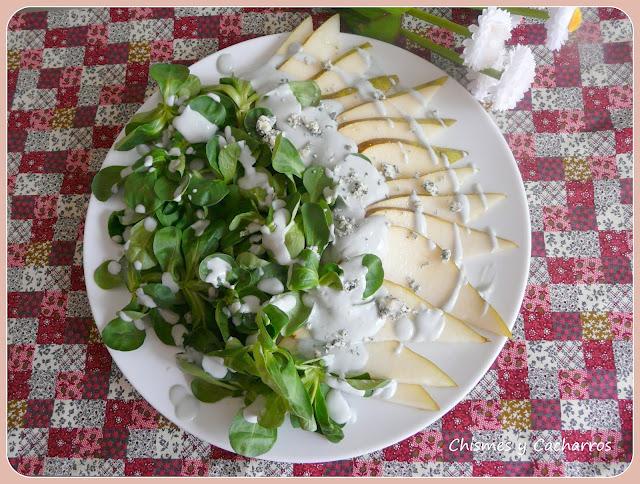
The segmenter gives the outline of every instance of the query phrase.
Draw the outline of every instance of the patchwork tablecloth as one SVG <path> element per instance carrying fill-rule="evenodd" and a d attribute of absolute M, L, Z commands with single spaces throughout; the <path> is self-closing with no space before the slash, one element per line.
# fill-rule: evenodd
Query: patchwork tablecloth
<path fill-rule="evenodd" d="M 513 41 L 532 45 L 539 64 L 534 87 L 515 110 L 495 116 L 519 164 L 529 200 L 533 246 L 529 283 L 512 339 L 475 390 L 439 422 L 397 445 L 352 460 L 323 464 L 280 464 L 242 458 L 199 441 L 162 418 L 127 382 L 112 361 L 93 324 L 85 290 L 81 260 L 83 225 L 91 180 L 120 129 L 153 88 L 148 79 L 149 64 L 166 61 L 190 63 L 214 51 L 255 36 L 290 30 L 310 11 L 318 22 L 329 14 L 324 10 L 195 8 L 95 9 L 26 12 L 15 15 L 9 24 L 8 81 L 9 103 L 8 347 L 9 361 L 8 449 L 10 462 L 20 473 L 31 475 L 442 475 L 451 476 L 474 475 L 611 475 L 620 473 L 631 459 L 632 423 L 631 263 L 632 157 L 631 23 L 622 12 L 611 8 L 583 10 L 584 24 L 560 52 L 553 54 L 544 47 L 545 29 L 541 23 L 524 23 L 515 29 Z M 408 20 L 407 25 L 443 44 L 459 47 L 461 39 L 443 30 Z M 466 25 L 478 14 L 462 9 L 438 9 L 439 13 Z M 435 56 L 430 59 L 463 83 L 464 71 Z M 461 440 L 500 444 L 477 450 L 456 449 Z M 582 442 L 598 442 L 612 450 L 574 446 Z M 406 46 L 429 59 L 429 54 L 410 44 Z"/>

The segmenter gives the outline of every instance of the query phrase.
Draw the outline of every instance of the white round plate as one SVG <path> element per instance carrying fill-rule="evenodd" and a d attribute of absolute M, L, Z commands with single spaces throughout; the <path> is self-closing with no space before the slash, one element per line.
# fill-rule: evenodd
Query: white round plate
<path fill-rule="evenodd" d="M 482 268 L 493 262 L 496 271 L 495 288 L 490 300 L 509 326 L 515 321 L 523 296 L 528 272 L 530 248 L 530 227 L 524 187 L 515 161 L 498 128 L 483 109 L 460 84 L 451 78 L 434 98 L 432 104 L 444 116 L 457 119 L 457 123 L 438 137 L 437 144 L 468 150 L 469 159 L 480 169 L 474 180 L 480 182 L 485 191 L 506 193 L 508 198 L 472 224 L 480 228 L 491 225 L 499 235 L 516 242 L 519 248 L 470 260 L 465 264 L 472 284 L 477 283 Z M 287 422 L 279 431 L 277 444 L 261 458 L 276 461 L 306 463 L 346 459 L 381 449 L 411 436 L 440 418 L 467 395 L 487 371 L 506 341 L 504 337 L 488 334 L 491 342 L 484 344 L 415 344 L 412 348 L 432 360 L 458 383 L 456 388 L 428 389 L 441 407 L 437 412 L 423 411 L 379 400 L 348 397 L 357 413 L 358 421 L 345 427 L 345 439 L 334 445 L 318 434 L 291 428 Z M 190 422 L 178 421 L 168 397 L 170 386 L 177 384 L 188 385 L 188 381 L 173 361 L 177 349 L 162 344 L 152 331 L 148 331 L 143 347 L 131 352 L 109 350 L 115 362 L 137 391 L 162 414 L 181 428 L 214 445 L 231 450 L 228 438 L 229 423 L 241 404 L 240 399 L 229 399 L 213 404 L 202 404 L 198 417 Z M 114 210 L 123 208 L 122 202 L 111 200 L 103 204 L 92 196 L 87 213 L 84 241 L 84 267 L 88 297 L 97 326 L 102 329 L 130 299 L 126 289 L 104 291 L 94 283 L 93 272 L 105 259 L 118 257 L 118 246 L 110 240 L 106 228 L 108 216 Z M 402 84 L 408 86 L 421 84 L 446 73 L 429 62 L 397 46 L 350 34 L 341 34 L 345 49 L 367 41 L 373 43 L 373 57 L 386 74 L 398 74 Z M 215 61 L 222 52 L 231 54 L 240 70 L 263 63 L 275 50 L 285 35 L 278 34 L 245 41 L 213 54 L 192 65 L 190 70 L 206 84 L 215 83 L 219 76 Z M 135 153 L 110 150 L 102 166 L 131 163 L 138 157 Z M 147 111 L 159 102 L 157 92 L 140 109 Z"/>

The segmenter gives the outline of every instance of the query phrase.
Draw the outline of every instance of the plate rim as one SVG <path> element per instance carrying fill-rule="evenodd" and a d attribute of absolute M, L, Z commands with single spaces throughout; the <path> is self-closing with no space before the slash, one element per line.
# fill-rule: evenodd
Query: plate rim
<path fill-rule="evenodd" d="M 392 438 L 386 438 L 383 443 L 379 438 L 375 444 L 362 444 L 357 451 L 339 453 L 339 444 L 335 446 L 336 455 L 330 459 L 309 457 L 304 459 L 270 455 L 273 449 L 263 456 L 259 456 L 254 459 L 286 463 L 320 463 L 348 459 L 380 450 L 406 439 L 438 421 L 454 407 L 460 403 L 487 373 L 504 347 L 507 337 L 491 334 L 497 345 L 487 358 L 485 364 L 465 386 L 459 397 L 449 404 L 438 409 L 439 417 L 422 419 L 422 423 L 407 427 L 404 432 L 394 433 Z M 531 223 L 525 186 L 513 153 L 499 127 L 486 110 L 482 110 L 486 121 L 494 130 L 518 175 L 518 187 L 523 203 L 523 218 L 525 239 L 519 249 L 524 250 L 525 263 L 522 277 L 516 282 L 520 284 L 518 302 L 522 303 L 526 290 L 531 261 Z M 210 444 L 233 453 L 235 452 L 226 441 L 213 443 L 200 432 L 185 428 L 184 424 L 179 420 L 157 408 L 152 399 L 147 397 L 148 392 L 133 385 L 126 369 L 118 363 L 118 354 L 123 353 L 105 346 L 113 361 L 130 384 L 155 410 L 182 430 Z M 354 42 L 365 41 L 373 43 L 373 51 L 377 44 L 385 44 L 411 55 L 419 62 L 428 63 L 442 75 L 446 75 L 450 82 L 458 84 L 468 95 L 472 101 L 476 102 L 462 85 L 456 79 L 441 68 L 428 60 L 402 47 L 375 39 L 350 33 L 340 32 L 340 36 L 351 38 Z M 89 253 L 86 249 L 89 237 L 86 221 L 93 205 L 101 204 L 91 193 L 85 216 L 85 226 L 82 240 L 83 244 L 83 271 L 88 301 L 94 322 L 100 332 L 93 303 L 89 296 L 88 281 L 93 281 L 93 274 L 88 269 L 87 257 Z M 201 64 L 206 64 L 229 49 L 254 43 L 267 42 L 280 38 L 284 39 L 288 33 L 278 33 L 255 37 L 226 47 L 210 54 L 189 65 L 190 69 Z M 514 327 L 520 310 L 516 308 L 514 319 L 505 322 L 510 329 Z M 152 94 L 146 97 L 136 112 L 140 110 L 149 99 L 157 95 L 157 88 Z M 101 169 L 109 154 L 113 149 L 113 144 L 107 152 L 100 167 Z M 121 136 L 121 131 L 116 139 Z"/>

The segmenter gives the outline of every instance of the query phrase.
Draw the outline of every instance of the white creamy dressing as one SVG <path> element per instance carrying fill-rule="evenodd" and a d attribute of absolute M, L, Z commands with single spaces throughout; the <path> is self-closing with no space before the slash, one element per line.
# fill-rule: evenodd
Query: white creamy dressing
<path fill-rule="evenodd" d="M 112 260 L 107 264 L 107 270 L 109 274 L 114 275 L 114 276 L 119 274 L 122 268 L 120 263 L 118 261 Z"/>
<path fill-rule="evenodd" d="M 356 257 L 357 255 L 371 253 L 381 257 L 386 253 L 387 247 L 388 222 L 384 216 L 374 215 L 352 222 L 346 221 L 347 229 L 343 236 L 336 232 L 336 237 L 333 244 L 329 249 L 332 259 L 337 261 Z"/>
<path fill-rule="evenodd" d="M 136 294 L 138 302 L 142 305 L 147 307 L 151 309 L 157 307 L 157 306 L 153 298 L 145 293 L 144 292 L 142 287 L 141 287 L 136 290 Z"/>
<path fill-rule="evenodd" d="M 278 278 L 272 277 L 270 278 L 266 278 L 259 281 L 257 285 L 258 289 L 268 294 L 274 295 L 282 293 L 284 290 L 284 286 Z"/>
<path fill-rule="evenodd" d="M 454 222 L 453 225 L 453 247 L 452 254 L 454 263 L 461 269 L 463 257 L 463 249 L 460 231 L 458 224 Z"/>
<path fill-rule="evenodd" d="M 467 279 L 465 275 L 462 267 L 460 267 L 458 275 L 456 282 L 448 299 L 442 307 L 442 310 L 446 312 L 450 312 L 455 306 L 459 297 L 460 293 L 462 289 L 467 283 Z"/>
<path fill-rule="evenodd" d="M 495 268 L 493 264 L 490 264 L 483 267 L 480 276 L 480 282 L 476 285 L 476 289 L 478 293 L 484 300 L 483 310 L 482 314 L 484 315 L 488 310 L 489 304 L 488 300 L 492 293 L 494 289 L 495 275 Z"/>
<path fill-rule="evenodd" d="M 282 265 L 288 265 L 292 263 L 291 256 L 285 244 L 285 237 L 289 221 L 288 219 L 290 214 L 286 208 L 280 208 L 274 211 L 273 220 L 274 229 L 272 232 L 267 225 L 260 228 L 262 235 L 262 244 L 266 250 L 270 251 L 276 262 Z"/>
<path fill-rule="evenodd" d="M 146 217 L 144 220 L 143 225 L 146 231 L 151 232 L 155 231 L 157 227 L 157 220 L 153 217 Z"/>
<path fill-rule="evenodd" d="M 179 314 L 176 313 L 170 310 L 161 308 L 158 308 L 158 311 L 163 320 L 172 325 L 174 325 L 178 322 L 180 318 Z"/>
<path fill-rule="evenodd" d="M 257 104 L 270 110 L 276 118 L 276 128 L 281 131 L 298 150 L 305 165 L 317 165 L 331 167 L 341 163 L 349 153 L 357 153 L 357 146 L 351 139 L 338 132 L 338 124 L 334 118 L 335 110 L 335 103 L 322 103 L 318 106 L 301 107 L 288 84 L 282 84 L 265 95 Z"/>
<path fill-rule="evenodd" d="M 392 378 L 384 387 L 378 388 L 373 392 L 372 397 L 387 400 L 393 397 L 397 390 L 398 382 Z"/>
<path fill-rule="evenodd" d="M 180 347 L 183 346 L 184 338 L 185 334 L 187 333 L 187 329 L 185 325 L 181 324 L 176 324 L 172 326 L 171 333 L 173 339 L 176 346 Z"/>
<path fill-rule="evenodd" d="M 204 281 L 211 284 L 216 288 L 223 286 L 226 287 L 230 287 L 230 286 L 227 280 L 227 275 L 232 269 L 231 265 L 226 261 L 219 257 L 214 257 L 207 261 L 206 267 L 209 271 Z"/>
<path fill-rule="evenodd" d="M 273 201 L 274 193 L 274 189 L 269 183 L 269 178 L 266 173 L 259 171 L 255 168 L 256 159 L 252 155 L 251 151 L 244 140 L 240 140 L 238 144 L 240 148 L 240 152 L 239 161 L 244 170 L 243 176 L 238 179 L 238 186 L 244 190 L 251 190 L 257 188 L 262 188 L 265 192 L 265 199 L 261 200 L 261 204 L 268 205 Z"/>
<path fill-rule="evenodd" d="M 492 253 L 498 250 L 499 246 L 496 234 L 492 227 L 489 226 L 486 228 L 486 232 L 490 240 L 491 246 L 491 251 Z"/>
<path fill-rule="evenodd" d="M 365 395 L 365 390 L 360 390 L 355 388 L 343 379 L 338 378 L 328 373 L 325 377 L 325 382 L 330 388 L 361 397 Z"/>
<path fill-rule="evenodd" d="M 423 205 L 415 190 L 413 190 L 410 199 L 411 206 L 414 212 L 414 231 L 426 237 L 428 246 L 431 250 L 435 249 L 436 244 L 432 239 L 427 237 L 427 217 L 423 210 Z"/>
<path fill-rule="evenodd" d="M 258 395 L 254 401 L 249 405 L 243 409 L 243 416 L 246 421 L 250 423 L 257 423 L 259 417 L 264 410 L 266 401 L 262 395 Z"/>
<path fill-rule="evenodd" d="M 183 112 L 174 118 L 172 124 L 184 137 L 190 143 L 199 143 L 206 142 L 217 132 L 218 128 L 217 124 L 212 123 L 201 114 L 187 105 Z"/>
<path fill-rule="evenodd" d="M 273 305 L 285 313 L 289 313 L 297 306 L 297 301 L 296 297 L 292 294 L 284 294 L 272 298 L 268 303 Z"/>
<path fill-rule="evenodd" d="M 343 392 L 333 389 L 327 393 L 326 398 L 327 410 L 330 418 L 339 424 L 345 424 L 353 421 L 354 412 L 344 397 Z"/>
<path fill-rule="evenodd" d="M 175 294 L 180 290 L 180 286 L 178 284 L 175 280 L 170 272 L 163 272 L 161 279 L 162 285 L 163 285 L 168 288 L 174 294 Z"/>
<path fill-rule="evenodd" d="M 212 356 L 204 355 L 201 364 L 204 371 L 215 378 L 220 379 L 225 377 L 228 372 L 228 368 L 224 364 L 224 359 L 218 356 Z"/>
<path fill-rule="evenodd" d="M 173 385 L 169 390 L 169 398 L 174 407 L 174 412 L 177 418 L 184 421 L 191 421 L 197 417 L 200 405 L 197 399 L 192 395 L 189 392 L 183 385 Z"/>
<path fill-rule="evenodd" d="M 330 175 L 336 183 L 335 193 L 339 198 L 339 209 L 343 214 L 357 218 L 364 217 L 366 207 L 373 203 L 385 199 L 388 194 L 388 187 L 383 176 L 370 162 L 359 156 L 350 154 L 346 156 L 343 162 L 337 165 L 330 171 Z"/>
<path fill-rule="evenodd" d="M 205 219 L 205 220 L 200 219 L 193 223 L 190 227 L 194 230 L 194 234 L 196 237 L 200 237 L 208 227 L 210 225 L 210 221 Z"/>

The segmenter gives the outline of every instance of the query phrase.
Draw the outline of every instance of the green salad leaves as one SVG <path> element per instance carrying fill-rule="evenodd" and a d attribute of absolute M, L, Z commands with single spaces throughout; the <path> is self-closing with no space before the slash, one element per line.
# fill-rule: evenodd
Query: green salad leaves
<path fill-rule="evenodd" d="M 163 343 L 183 348 L 175 363 L 191 378 L 191 392 L 201 402 L 212 403 L 227 398 L 242 398 L 243 407 L 232 420 L 228 435 L 232 446 L 239 454 L 253 457 L 267 452 L 276 442 L 277 431 L 287 416 L 296 427 L 322 434 L 333 443 L 343 439 L 342 426 L 331 419 L 327 406 L 326 366 L 322 359 L 305 360 L 279 344 L 306 324 L 313 308 L 305 304 L 305 293 L 323 286 L 342 291 L 341 266 L 322 257 L 333 237 L 332 203 L 324 195 L 334 185 L 322 166 L 306 166 L 294 144 L 280 133 L 272 145 L 256 130 L 260 118 L 272 116 L 268 109 L 255 106 L 260 98 L 247 80 L 223 77 L 217 85 L 205 86 L 182 65 L 155 64 L 151 68 L 150 75 L 158 84 L 161 100 L 154 109 L 134 115 L 114 149 L 139 153 L 131 166 L 106 166 L 93 177 L 92 193 L 103 202 L 116 195 L 124 200 L 124 209 L 112 212 L 106 228 L 112 240 L 121 246 L 121 258 L 101 263 L 93 276 L 102 289 L 126 287 L 131 296 L 129 302 L 102 331 L 103 342 L 114 350 L 129 351 L 141 347 L 148 331 L 154 331 Z M 188 107 L 216 128 L 208 140 L 190 144 L 172 122 Z M 367 267 L 365 299 L 372 295 L 382 284 L 382 267 L 377 256 L 365 255 L 362 263 Z M 302 106 L 318 105 L 321 93 L 314 81 L 291 82 L 289 86 Z M 292 262 L 280 265 L 272 247 L 260 241 L 277 233 Z M 368 391 L 386 383 L 363 376 L 351 383 L 354 388 Z M 213 375 L 205 370 L 201 358 L 215 358 L 227 372 Z M 287 211 L 284 226 L 280 212 Z"/>

